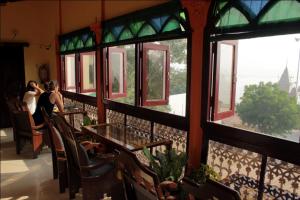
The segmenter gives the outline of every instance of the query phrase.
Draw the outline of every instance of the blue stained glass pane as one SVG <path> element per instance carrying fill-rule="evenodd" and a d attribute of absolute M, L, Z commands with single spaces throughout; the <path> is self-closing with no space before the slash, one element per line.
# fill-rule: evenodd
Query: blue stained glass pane
<path fill-rule="evenodd" d="M 116 37 L 118 37 L 124 26 L 122 24 L 121 26 L 117 26 L 113 28 L 112 29 L 113 32 Z"/>
<path fill-rule="evenodd" d="M 162 26 L 168 18 L 170 16 L 161 16 L 163 17 L 159 17 L 151 19 L 151 23 L 156 29 L 158 31 L 160 30 Z"/>
<path fill-rule="evenodd" d="M 87 34 L 83 34 L 82 36 L 82 40 L 85 42 L 88 38 L 89 35 Z"/>
<path fill-rule="evenodd" d="M 269 1 L 270 0 L 240 0 L 240 1 L 242 4 L 243 5 L 248 9 L 245 10 L 249 11 L 256 16 Z"/>

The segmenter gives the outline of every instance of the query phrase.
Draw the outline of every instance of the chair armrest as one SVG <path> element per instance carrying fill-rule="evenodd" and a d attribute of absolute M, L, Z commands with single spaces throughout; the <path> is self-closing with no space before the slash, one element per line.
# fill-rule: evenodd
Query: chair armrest
<path fill-rule="evenodd" d="M 46 127 L 46 125 L 47 124 L 43 123 L 37 126 L 33 125 L 32 128 L 32 129 L 36 130 L 41 129 Z"/>

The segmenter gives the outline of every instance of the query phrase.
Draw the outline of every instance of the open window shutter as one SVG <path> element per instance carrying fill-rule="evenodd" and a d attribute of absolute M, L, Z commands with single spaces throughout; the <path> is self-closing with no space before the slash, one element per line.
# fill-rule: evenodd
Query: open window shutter
<path fill-rule="evenodd" d="M 169 47 L 165 45 L 162 45 L 150 43 L 143 44 L 143 61 L 142 78 L 143 76 L 142 85 L 142 106 L 167 105 L 169 100 L 169 84 L 170 78 L 169 80 L 170 58 Z"/>
<path fill-rule="evenodd" d="M 126 81 L 127 61 L 127 57 L 125 49 L 119 48 L 111 47 L 109 48 L 108 49 L 108 80 L 109 85 L 108 88 L 108 96 L 110 99 L 122 97 L 126 97 L 127 93 L 126 92 L 127 85 Z"/>
<path fill-rule="evenodd" d="M 236 80 L 237 53 L 237 41 L 223 41 L 218 43 L 218 48 L 216 59 L 214 63 L 216 63 L 215 84 L 214 99 L 213 116 L 213 120 L 220 120 L 234 115 L 235 105 Z"/>

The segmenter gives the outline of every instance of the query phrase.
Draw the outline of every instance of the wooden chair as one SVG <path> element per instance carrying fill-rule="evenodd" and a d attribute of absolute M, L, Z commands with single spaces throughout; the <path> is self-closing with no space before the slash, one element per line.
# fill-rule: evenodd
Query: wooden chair
<path fill-rule="evenodd" d="M 44 135 L 45 134 L 47 130 L 45 129 L 43 125 L 35 126 L 34 122 L 31 115 L 28 111 L 16 111 L 12 113 L 13 117 L 13 123 L 16 135 L 16 150 L 17 154 L 20 154 L 21 150 L 22 150 L 23 146 L 22 142 L 25 141 L 29 140 L 32 144 L 33 158 L 37 158 L 37 157 L 40 152 L 42 148 Z"/>
<path fill-rule="evenodd" d="M 75 139 L 74 134 L 69 126 L 64 119 L 60 116 L 54 116 L 54 120 L 59 130 L 62 135 L 67 156 L 68 163 L 70 199 L 74 198 L 80 187 L 82 188 L 83 199 L 93 200 L 97 200 L 101 198 L 105 192 L 111 195 L 113 199 L 122 199 L 122 191 L 120 191 L 121 183 L 116 177 L 117 172 L 114 163 L 115 158 L 111 155 L 102 155 L 102 157 L 97 157 L 97 159 L 90 159 L 84 147 Z"/>
<path fill-rule="evenodd" d="M 55 126 L 54 127 L 54 122 L 52 118 L 48 116 L 48 115 L 44 108 L 42 106 L 42 112 L 44 119 L 49 131 L 49 136 L 51 144 L 52 154 L 53 174 L 54 179 L 59 178 L 59 189 L 60 193 L 64 193 L 66 188 L 67 188 L 68 184 L 67 179 L 68 181 L 67 166 L 67 161 L 66 154 L 62 138 L 59 132 Z"/>
<path fill-rule="evenodd" d="M 240 196 L 238 192 L 218 182 L 208 179 L 206 183 L 201 185 L 198 185 L 186 178 L 184 178 L 183 181 L 182 187 L 185 192 L 190 195 L 197 199 L 202 200 L 215 200 L 213 199 L 222 200 L 241 200 Z"/>
<path fill-rule="evenodd" d="M 122 172 L 123 178 L 124 183 L 126 190 L 127 199 L 134 200 L 151 200 L 164 199 L 163 194 L 159 185 L 160 181 L 156 173 L 155 173 L 140 162 L 137 158 L 135 154 L 131 152 L 126 149 L 120 151 L 120 154 L 118 158 L 119 167 Z"/>

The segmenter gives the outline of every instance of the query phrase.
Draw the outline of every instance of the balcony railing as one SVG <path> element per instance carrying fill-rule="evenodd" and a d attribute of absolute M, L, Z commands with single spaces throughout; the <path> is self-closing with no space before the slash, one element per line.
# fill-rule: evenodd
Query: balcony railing
<path fill-rule="evenodd" d="M 260 191 L 263 192 L 262 199 L 268 200 L 272 199 L 293 200 L 300 200 L 300 166 L 289 163 L 276 159 L 268 157 L 266 163 L 266 170 L 263 177 L 261 177 L 261 168 L 263 156 L 257 153 L 235 147 L 211 140 L 209 142 L 208 158 L 207 163 L 215 169 L 215 171 L 219 173 L 221 177 L 221 182 L 233 188 L 239 192 L 243 199 L 248 200 L 254 199 L 256 200 Z M 263 186 L 259 186 L 261 181 L 263 181 Z"/>

